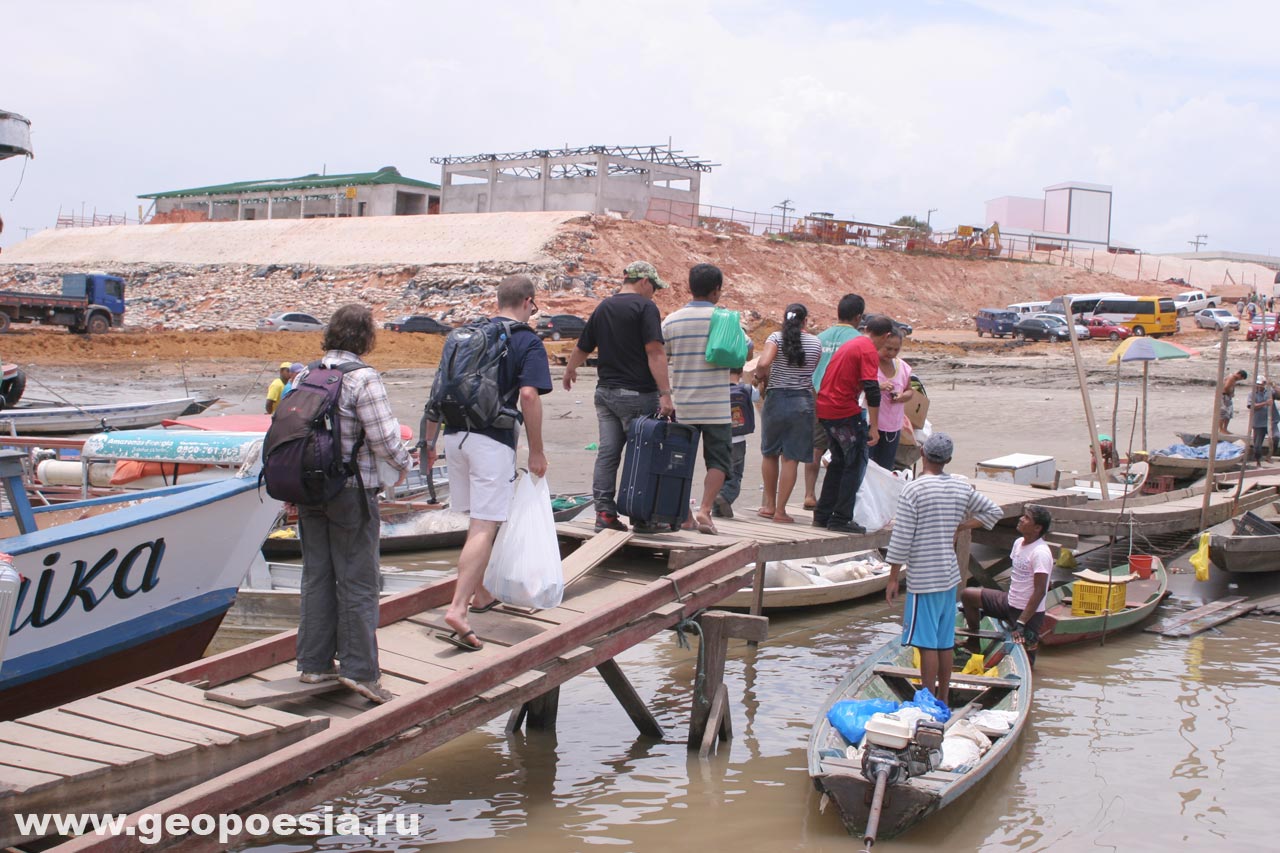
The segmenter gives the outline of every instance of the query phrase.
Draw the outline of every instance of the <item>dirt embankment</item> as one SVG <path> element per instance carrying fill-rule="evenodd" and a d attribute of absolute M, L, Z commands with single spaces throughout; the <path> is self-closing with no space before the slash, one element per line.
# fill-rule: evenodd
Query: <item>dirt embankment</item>
<path fill-rule="evenodd" d="M 296 262 L 286 264 L 117 262 L 105 268 L 129 279 L 127 327 L 163 331 L 213 331 L 253 329 L 260 318 L 285 310 L 305 311 L 324 318 L 341 305 L 356 300 L 372 307 L 379 322 L 406 314 L 427 313 L 456 324 L 493 311 L 495 285 L 507 274 L 527 271 L 545 291 L 537 298 L 543 313 L 588 314 L 601 299 L 617 290 L 622 269 L 636 258 L 653 262 L 673 286 L 657 295 L 664 313 L 688 301 L 688 268 L 699 263 L 714 263 L 726 273 L 725 305 L 742 310 L 750 326 L 778 323 L 788 302 L 806 303 L 816 327 L 833 323 L 838 299 L 849 291 L 864 295 L 870 311 L 887 313 L 921 328 L 962 328 L 978 308 L 1051 297 L 1060 293 L 1105 290 L 1138 293 L 1173 293 L 1179 286 L 1129 280 L 1075 268 L 1023 262 L 908 255 L 888 250 L 812 244 L 600 217 L 579 217 L 550 228 L 554 238 L 523 260 L 434 263 L 374 263 L 355 266 L 329 266 Z M 62 262 L 0 265 L 0 288 L 56 293 L 62 273 L 85 269 Z M 501 230 L 506 219 L 459 221 L 471 233 L 483 227 Z M 437 230 L 448 227 L 452 217 L 431 217 Z"/>

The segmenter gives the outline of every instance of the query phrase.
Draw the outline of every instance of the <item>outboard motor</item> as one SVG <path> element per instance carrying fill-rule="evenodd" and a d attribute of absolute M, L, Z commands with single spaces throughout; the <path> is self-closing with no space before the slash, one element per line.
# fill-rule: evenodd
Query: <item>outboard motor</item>
<path fill-rule="evenodd" d="M 933 720 L 919 719 L 912 730 L 910 722 L 893 714 L 873 716 L 867 723 L 862 766 L 863 777 L 876 785 L 864 837 L 865 850 L 869 850 L 874 844 L 886 786 L 893 784 L 899 784 L 914 776 L 921 776 L 937 768 L 943 759 L 941 750 L 945 729 L 943 724 Z"/>

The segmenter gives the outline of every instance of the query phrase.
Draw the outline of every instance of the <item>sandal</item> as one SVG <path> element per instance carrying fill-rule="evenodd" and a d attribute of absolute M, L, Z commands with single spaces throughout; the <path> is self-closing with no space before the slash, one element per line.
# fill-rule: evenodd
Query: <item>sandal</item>
<path fill-rule="evenodd" d="M 484 613 L 490 611 L 502 603 L 500 600 L 495 597 L 492 601 L 485 605 L 478 607 L 473 605 L 469 607 L 469 612 L 474 613 Z"/>
<path fill-rule="evenodd" d="M 803 502 L 803 508 L 807 510 L 811 510 L 816 509 L 817 505 L 817 500 L 812 498 L 805 498 Z"/>
<path fill-rule="evenodd" d="M 763 518 L 772 518 L 776 511 L 777 510 L 768 509 L 761 507 L 756 512 L 757 515 Z"/>
<path fill-rule="evenodd" d="M 474 630 L 469 630 L 460 634 L 455 631 L 445 634 L 441 632 L 436 633 L 436 637 L 461 649 L 468 651 L 479 651 L 484 647 L 479 641 L 478 636 Z M 468 641 L 468 637 L 474 638 L 474 642 Z"/>

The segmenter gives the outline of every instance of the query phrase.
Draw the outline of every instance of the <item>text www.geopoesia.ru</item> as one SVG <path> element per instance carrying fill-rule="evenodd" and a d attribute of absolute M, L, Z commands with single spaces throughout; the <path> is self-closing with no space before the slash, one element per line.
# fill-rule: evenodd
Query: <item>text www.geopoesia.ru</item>
<path fill-rule="evenodd" d="M 14 819 L 18 832 L 24 837 L 43 837 L 51 835 L 78 836 L 86 835 L 135 837 L 145 845 L 155 844 L 162 839 L 190 835 L 216 838 L 222 844 L 242 835 L 259 836 L 381 836 L 391 834 L 402 836 L 419 836 L 420 815 L 405 813 L 382 814 L 363 819 L 358 815 L 334 812 L 326 806 L 321 812 L 298 815 L 284 814 L 271 817 L 259 814 L 199 814 L 195 815 L 142 813 L 135 822 L 128 823 L 126 814 L 89 814 L 15 813 Z"/>

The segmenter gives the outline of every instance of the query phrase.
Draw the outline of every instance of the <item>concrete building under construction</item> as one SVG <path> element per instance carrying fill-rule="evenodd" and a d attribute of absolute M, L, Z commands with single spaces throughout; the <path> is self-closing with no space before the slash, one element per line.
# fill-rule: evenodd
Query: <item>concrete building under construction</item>
<path fill-rule="evenodd" d="M 610 211 L 628 218 L 691 225 L 697 215 L 700 193 L 700 177 L 714 165 L 663 146 L 593 146 L 589 147 L 431 158 L 441 166 L 441 213 L 557 211 L 578 210 L 602 214 Z"/>

